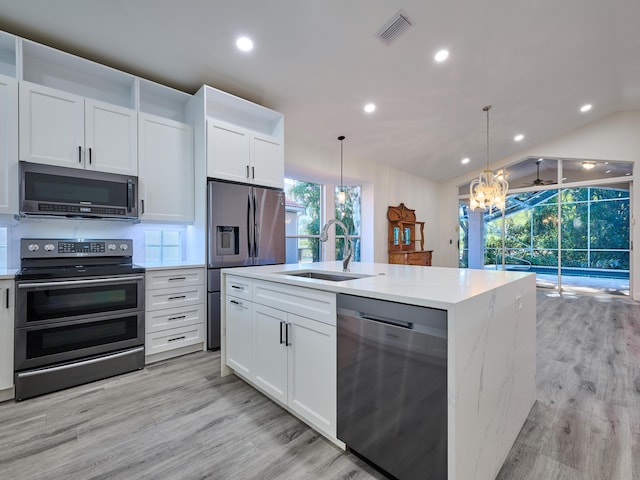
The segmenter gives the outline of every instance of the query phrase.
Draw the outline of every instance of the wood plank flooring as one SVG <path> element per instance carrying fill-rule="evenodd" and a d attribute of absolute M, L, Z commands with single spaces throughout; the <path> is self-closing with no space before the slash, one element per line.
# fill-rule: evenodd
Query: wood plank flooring
<path fill-rule="evenodd" d="M 17 403 L 11 401 L 0 404 L 0 480 L 149 479 L 382 479 L 386 478 L 352 454 L 342 452 L 318 434 L 234 376 L 219 377 L 219 353 L 202 352 L 148 366 L 143 370 Z M 628 480 L 640 478 L 640 305 L 624 298 L 563 295 L 542 290 L 538 292 L 538 347 L 537 400 L 497 480 Z"/>

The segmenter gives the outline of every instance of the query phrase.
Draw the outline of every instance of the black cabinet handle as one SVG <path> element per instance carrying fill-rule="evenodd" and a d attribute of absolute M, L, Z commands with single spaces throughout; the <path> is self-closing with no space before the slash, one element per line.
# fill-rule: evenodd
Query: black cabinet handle
<path fill-rule="evenodd" d="M 179 340 L 183 340 L 187 337 L 185 336 L 179 336 L 181 337 L 177 337 L 170 339 L 168 339 L 168 342 L 171 342 Z"/>
<path fill-rule="evenodd" d="M 246 165 L 246 178 L 249 178 L 249 165 Z"/>
<path fill-rule="evenodd" d="M 166 320 L 170 321 L 182 319 L 186 318 L 186 315 L 179 315 L 181 316 L 170 317 Z"/>
<path fill-rule="evenodd" d="M 285 324 L 285 346 L 291 346 L 291 344 L 289 341 L 289 328 L 290 324 L 286 323 L 288 324 Z"/>
<path fill-rule="evenodd" d="M 186 280 L 186 277 L 182 276 L 183 277 L 172 277 L 168 279 L 168 281 L 185 280 Z"/>
<path fill-rule="evenodd" d="M 251 169 L 252 167 L 252 179 L 255 179 L 255 167 L 252 166 Z"/>
<path fill-rule="evenodd" d="M 281 321 L 280 324 L 280 342 L 278 343 L 282 344 L 284 343 L 283 336 L 283 327 L 285 324 L 285 322 Z"/>
<path fill-rule="evenodd" d="M 80 145 L 78 148 L 78 153 L 79 163 L 82 163 L 82 148 Z"/>
<path fill-rule="evenodd" d="M 90 146 L 88 150 L 89 156 L 89 164 L 93 163 L 92 162 L 92 149 Z"/>
<path fill-rule="evenodd" d="M 144 199 L 141 199 L 141 214 L 144 214 Z"/>
<path fill-rule="evenodd" d="M 242 306 L 242 303 L 235 300 L 230 300 L 230 303 L 235 305 Z"/>
<path fill-rule="evenodd" d="M 6 307 L 7 309 L 10 308 L 9 298 L 10 296 L 10 290 L 8 287 L 6 290 Z"/>
<path fill-rule="evenodd" d="M 168 297 L 168 300 L 172 300 L 185 299 L 186 297 L 186 295 L 182 295 L 178 296 Z"/>

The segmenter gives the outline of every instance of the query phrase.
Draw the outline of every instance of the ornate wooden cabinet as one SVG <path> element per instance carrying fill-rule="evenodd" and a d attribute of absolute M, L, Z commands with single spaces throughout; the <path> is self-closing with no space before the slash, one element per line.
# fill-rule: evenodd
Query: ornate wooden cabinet
<path fill-rule="evenodd" d="M 402 202 L 399 206 L 389 206 L 387 215 L 389 223 L 388 234 L 389 264 L 398 264 L 431 266 L 432 254 L 432 250 L 424 250 L 424 222 L 416 221 L 415 210 L 407 208 Z M 419 238 L 417 235 L 416 229 L 419 228 Z"/>

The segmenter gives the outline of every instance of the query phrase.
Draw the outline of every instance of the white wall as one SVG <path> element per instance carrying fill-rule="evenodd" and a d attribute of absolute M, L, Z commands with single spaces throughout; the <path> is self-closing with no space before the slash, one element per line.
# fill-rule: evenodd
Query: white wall
<path fill-rule="evenodd" d="M 495 161 L 490 168 L 495 169 L 509 165 L 528 157 L 543 157 L 636 162 L 640 157 L 640 111 L 615 113 L 593 123 L 550 141 L 526 149 L 512 156 Z M 470 175 L 452 180 L 440 186 L 442 198 L 446 200 L 442 208 L 440 229 L 441 245 L 453 235 L 457 238 L 458 220 L 458 186 L 467 182 L 481 172 L 479 170 Z M 442 265 L 454 267 L 458 266 L 458 251 L 454 241 L 454 245 L 446 245 L 441 256 Z M 632 190 L 632 214 L 634 218 L 640 211 L 640 188 L 635 181 Z M 632 272 L 640 272 L 640 256 L 632 252 L 631 265 Z M 633 299 L 640 300 L 640 278 L 637 282 L 632 279 Z M 632 222 L 632 238 L 640 239 L 640 226 Z M 633 179 L 638 173 L 634 171 Z"/>
<path fill-rule="evenodd" d="M 351 139 L 347 138 L 344 142 L 344 152 L 343 171 L 345 184 L 359 184 L 363 186 L 362 224 L 363 224 L 361 253 L 362 261 L 388 263 L 387 244 L 387 207 L 403 203 L 409 208 L 416 209 L 417 221 L 425 221 L 425 249 L 433 250 L 433 265 L 442 265 L 440 244 L 441 240 L 438 230 L 441 220 L 441 206 L 439 202 L 440 188 L 438 184 L 426 179 L 414 176 L 393 168 L 350 157 L 348 153 Z M 285 176 L 306 181 L 340 184 L 340 150 L 338 140 L 334 151 L 317 151 L 297 139 L 288 137 L 285 140 Z"/>

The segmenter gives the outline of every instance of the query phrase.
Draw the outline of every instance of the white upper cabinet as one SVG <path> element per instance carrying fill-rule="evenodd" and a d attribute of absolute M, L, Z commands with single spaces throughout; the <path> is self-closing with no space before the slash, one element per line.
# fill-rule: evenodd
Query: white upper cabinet
<path fill-rule="evenodd" d="M 250 136 L 248 131 L 232 125 L 210 119 L 207 123 L 207 177 L 248 183 L 250 179 L 250 168 L 251 164 L 250 145 Z"/>
<path fill-rule="evenodd" d="M 139 113 L 139 156 L 140 220 L 179 222 L 192 222 L 194 218 L 194 173 L 193 130 L 191 126 L 172 120 L 145 113 Z"/>
<path fill-rule="evenodd" d="M 16 214 L 18 210 L 18 134 L 17 130 L 18 108 L 18 82 L 14 79 L 0 75 L 0 214 Z"/>
<path fill-rule="evenodd" d="M 217 120 L 209 119 L 207 123 L 207 176 L 215 178 L 278 188 L 284 188 L 284 158 L 282 152 L 282 146 L 278 139 Z"/>
<path fill-rule="evenodd" d="M 138 170 L 137 157 L 137 128 L 136 121 L 137 115 L 135 111 L 127 108 L 86 99 L 85 104 L 85 164 L 86 168 L 107 172 L 122 174 L 137 175 Z"/>
<path fill-rule="evenodd" d="M 252 135 L 251 155 L 253 160 L 252 168 L 252 181 L 257 184 L 279 188 L 284 188 L 284 158 L 281 143 L 273 137 L 269 137 L 261 135 Z"/>
<path fill-rule="evenodd" d="M 205 124 L 200 127 L 200 121 L 196 122 L 198 129 L 198 143 L 206 153 L 206 177 L 276 188 L 284 188 L 284 118 L 282 114 L 251 102 L 204 85 L 194 97 L 202 102 Z M 200 140 L 202 134 L 206 136 Z"/>
<path fill-rule="evenodd" d="M 23 81 L 20 85 L 20 118 L 19 122 L 20 152 L 20 159 L 26 161 L 77 168 L 85 168 L 106 172 L 133 175 L 137 175 L 137 147 L 136 114 L 135 110 L 90 99 L 48 87 Z"/>

